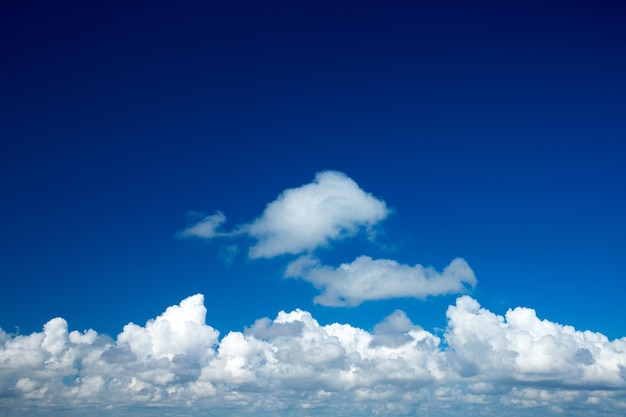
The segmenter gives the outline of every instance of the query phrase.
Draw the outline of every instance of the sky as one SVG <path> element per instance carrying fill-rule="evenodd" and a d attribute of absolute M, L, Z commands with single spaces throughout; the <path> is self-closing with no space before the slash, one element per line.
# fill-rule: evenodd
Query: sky
<path fill-rule="evenodd" d="M 13 2 L 0 8 L 0 416 L 270 416 L 274 417 L 359 416 L 622 416 L 626 407 L 626 162 L 626 4 L 619 1 L 558 1 L 466 2 L 445 0 L 436 2 L 105 2 Z"/>

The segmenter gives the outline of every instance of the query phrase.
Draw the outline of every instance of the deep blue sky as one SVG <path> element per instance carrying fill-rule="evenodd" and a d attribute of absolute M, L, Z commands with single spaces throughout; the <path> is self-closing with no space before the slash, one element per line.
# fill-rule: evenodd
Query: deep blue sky
<path fill-rule="evenodd" d="M 298 307 L 312 311 L 321 322 L 348 322 L 368 329 L 398 307 L 430 331 L 445 325 L 445 309 L 456 297 L 370 302 L 353 309 L 313 306 L 314 289 L 305 282 L 281 279 L 286 260 L 247 260 L 243 252 L 229 265 L 220 256 L 220 243 L 176 239 L 176 233 L 189 225 L 188 211 L 225 212 L 229 228 L 253 220 L 283 190 L 309 183 L 318 170 L 339 170 L 394 209 L 379 242 L 396 248 L 390 251 L 361 237 L 319 252 L 329 263 L 350 262 L 360 253 L 442 268 L 457 256 L 466 259 L 479 281 L 471 295 L 498 314 L 519 305 L 534 308 L 542 318 L 604 333 L 611 338 L 624 336 L 626 259 L 626 121 L 626 5 L 621 2 L 443 2 L 379 5 L 360 2 L 322 5 L 198 2 L 185 5 L 155 4 L 15 3 L 0 11 L 0 327 L 7 331 L 34 332 L 52 317 L 63 316 L 72 329 L 92 328 L 115 336 L 130 321 L 141 324 L 192 293 L 205 293 L 209 323 L 223 333 L 244 328 L 258 318 Z"/>

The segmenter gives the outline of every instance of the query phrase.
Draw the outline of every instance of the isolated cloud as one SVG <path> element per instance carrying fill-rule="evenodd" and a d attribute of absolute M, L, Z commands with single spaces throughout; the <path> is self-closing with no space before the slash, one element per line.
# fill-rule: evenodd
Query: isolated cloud
<path fill-rule="evenodd" d="M 313 182 L 300 187 L 284 190 L 275 201 L 267 205 L 261 217 L 256 220 L 247 227 L 248 233 L 257 239 L 257 243 L 250 250 L 250 258 L 271 257 L 286 253 L 295 254 L 314 249 L 327 244 L 331 240 L 335 240 L 355 233 L 359 227 L 371 227 L 385 218 L 390 213 L 385 203 L 362 190 L 354 181 L 341 172 L 325 171 L 317 174 Z"/>
<path fill-rule="evenodd" d="M 310 256 L 302 256 L 287 266 L 285 276 L 305 279 L 323 292 L 313 300 L 317 303 L 329 306 L 356 306 L 367 300 L 377 300 L 395 298 L 424 298 L 435 295 L 462 293 L 466 292 L 468 287 L 474 287 L 477 282 L 473 271 L 463 259 L 457 257 L 440 273 L 431 267 L 404 265 L 392 260 L 380 259 L 375 260 L 367 256 L 360 256 L 351 263 L 342 264 L 336 268 L 321 265 L 316 259 Z"/>
<path fill-rule="evenodd" d="M 273 415 L 278 416 L 355 415 L 421 415 L 427 413 L 444 416 L 479 415 L 550 415 L 555 412 L 582 416 L 621 415 L 626 406 L 626 338 L 609 341 L 604 335 L 573 328 L 537 318 L 534 311 L 525 307 L 509 310 L 503 318 L 481 307 L 475 300 L 465 295 L 447 310 L 448 322 L 444 340 L 412 323 L 407 314 L 399 310 L 386 317 L 371 332 L 346 324 L 322 325 L 303 309 L 279 313 L 275 319 L 261 318 L 243 332 L 230 332 L 218 340 L 218 332 L 204 322 L 206 313 L 201 294 L 183 300 L 143 326 L 130 323 L 116 339 L 88 330 L 84 332 L 70 331 L 64 318 L 54 318 L 44 325 L 43 331 L 29 335 L 12 335 L 0 330 L 0 408 L 8 415 L 48 415 L 61 413 L 99 416 L 115 414 L 142 415 L 142 408 L 169 409 L 171 414 L 185 416 L 198 415 L 209 408 L 212 415 Z"/>
<path fill-rule="evenodd" d="M 214 214 L 206 216 L 199 222 L 179 232 L 179 237 L 195 237 L 209 239 L 219 236 L 228 235 L 217 230 L 226 220 L 225 214 L 217 210 Z"/>
<path fill-rule="evenodd" d="M 219 211 L 182 231 L 178 234 L 183 237 L 197 237 L 209 239 L 220 237 L 246 234 L 257 241 L 249 249 L 249 258 L 269 258 L 284 254 L 296 254 L 313 250 L 330 242 L 355 234 L 359 229 L 364 228 L 371 231 L 372 227 L 387 217 L 390 211 L 383 201 L 362 190 L 357 183 L 344 174 L 336 171 L 325 171 L 316 174 L 314 181 L 300 187 L 284 190 L 275 201 L 268 204 L 260 217 L 250 223 L 239 226 L 230 232 L 218 232 L 218 228 L 225 222 L 225 216 Z"/>

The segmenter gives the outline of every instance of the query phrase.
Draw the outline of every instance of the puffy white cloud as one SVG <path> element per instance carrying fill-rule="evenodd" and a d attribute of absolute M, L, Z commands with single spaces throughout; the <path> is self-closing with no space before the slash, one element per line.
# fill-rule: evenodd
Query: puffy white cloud
<path fill-rule="evenodd" d="M 384 202 L 363 191 L 354 181 L 341 172 L 325 171 L 317 174 L 313 182 L 299 187 L 283 191 L 276 200 L 267 205 L 261 217 L 250 224 L 246 229 L 249 234 L 257 239 L 257 243 L 250 250 L 250 258 L 271 257 L 285 253 L 294 254 L 312 250 L 329 242 L 354 233 L 362 226 L 371 227 L 388 216 L 389 210 Z"/>
<path fill-rule="evenodd" d="M 328 243 L 355 234 L 361 227 L 372 231 L 372 227 L 387 217 L 390 211 L 384 202 L 361 189 L 356 182 L 344 174 L 336 171 L 324 171 L 316 174 L 313 182 L 299 187 L 285 190 L 272 202 L 268 204 L 260 217 L 250 223 L 242 225 L 230 232 L 218 232 L 217 230 L 226 220 L 225 215 L 218 211 L 179 233 L 183 237 L 198 237 L 207 239 L 245 234 L 256 240 L 249 250 L 249 258 L 269 258 L 284 254 L 296 254 L 313 250 Z"/>
<path fill-rule="evenodd" d="M 125 326 L 122 333 L 118 335 L 118 342 L 125 345 L 141 360 L 166 358 L 171 361 L 175 357 L 180 355 L 194 358 L 198 360 L 204 360 L 207 353 L 207 347 L 216 343 L 219 333 L 214 329 L 205 324 L 206 316 L 206 309 L 203 303 L 205 297 L 201 294 L 197 294 L 182 301 L 179 305 L 171 306 L 160 316 L 153 320 L 148 321 L 144 327 L 131 323 Z"/>
<path fill-rule="evenodd" d="M 275 319 L 261 318 L 242 332 L 229 332 L 219 340 L 217 331 L 205 323 L 206 310 L 201 294 L 183 300 L 143 326 L 128 324 L 115 340 L 92 330 L 69 332 L 66 321 L 58 317 L 45 324 L 42 332 L 25 335 L 11 335 L 0 330 L 0 409 L 7 415 L 56 415 L 55 407 L 85 415 L 145 415 L 144 406 L 153 410 L 169 408 L 178 416 L 197 415 L 200 409 L 210 409 L 213 415 L 244 415 L 309 416 L 333 414 L 342 415 L 394 415 L 489 416 L 495 414 L 517 416 L 558 413 L 583 416 L 621 415 L 626 406 L 626 338 L 610 341 L 603 334 L 577 331 L 573 328 L 537 318 L 533 310 L 525 308 L 510 309 L 503 317 L 492 313 L 467 296 L 460 297 L 447 313 L 449 321 L 444 340 L 416 325 L 400 309 L 383 319 L 371 332 L 346 324 L 321 324 L 305 311 L 280 312 Z"/>
<path fill-rule="evenodd" d="M 423 299 L 429 296 L 467 292 L 467 287 L 474 287 L 476 283 L 475 275 L 467 263 L 462 258 L 456 258 L 440 273 L 431 267 L 404 265 L 392 260 L 384 259 L 375 260 L 367 256 L 360 256 L 351 263 L 343 264 L 336 268 L 320 265 L 316 259 L 310 256 L 302 256 L 288 265 L 285 276 L 301 278 L 311 283 L 323 292 L 313 300 L 320 304 L 330 306 L 355 306 L 365 301 L 395 298 L 418 298 Z"/>
<path fill-rule="evenodd" d="M 483 380 L 517 382 L 539 382 L 567 387 L 584 387 L 625 388 L 626 383 L 622 369 L 626 369 L 626 338 L 610 341 L 603 334 L 586 331 L 578 331 L 572 327 L 539 319 L 533 309 L 520 307 L 508 310 L 504 318 L 480 307 L 477 301 L 467 296 L 457 299 L 456 305 L 448 308 L 447 314 L 449 321 L 445 339 L 452 350 L 450 355 L 462 376 L 477 377 Z"/>

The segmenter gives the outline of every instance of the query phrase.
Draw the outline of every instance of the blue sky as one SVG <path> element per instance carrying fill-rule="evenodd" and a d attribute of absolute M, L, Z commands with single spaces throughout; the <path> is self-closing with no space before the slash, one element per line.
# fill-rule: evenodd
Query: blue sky
<path fill-rule="evenodd" d="M 619 415 L 626 402 L 625 254 L 626 214 L 626 78 L 626 8 L 619 2 L 551 2 L 394 3 L 390 4 L 353 3 L 302 5 L 283 3 L 89 5 L 79 3 L 3 5 L 1 10 L 0 131 L 0 409 L 7 415 L 63 413 L 109 415 L 121 406 L 128 415 L 155 412 L 148 405 L 178 416 L 216 407 L 225 415 L 309 415 L 334 414 L 447 415 L 509 412 L 520 416 L 540 413 Z M 394 361 L 406 361 L 407 374 L 394 377 Z M 160 359 L 164 375 L 147 375 Z M 301 359 L 320 356 L 317 365 Z"/>

